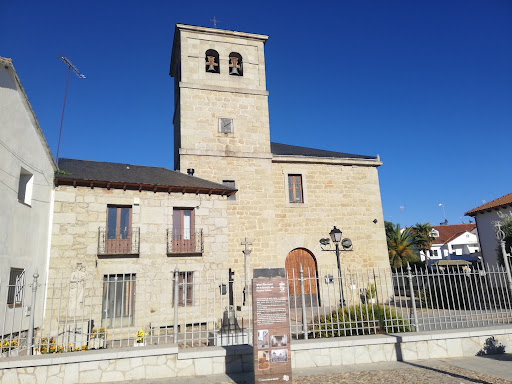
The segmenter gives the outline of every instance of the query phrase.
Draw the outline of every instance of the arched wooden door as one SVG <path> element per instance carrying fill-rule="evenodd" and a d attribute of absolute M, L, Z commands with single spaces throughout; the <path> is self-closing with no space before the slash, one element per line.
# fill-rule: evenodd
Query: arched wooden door
<path fill-rule="evenodd" d="M 289 283 L 289 288 L 290 302 L 293 307 L 302 307 L 300 277 L 300 267 L 302 266 L 304 273 L 304 290 L 306 305 L 307 307 L 319 305 L 318 288 L 318 282 L 316 260 L 312 253 L 303 248 L 296 248 L 287 255 L 285 263 L 285 268 L 288 275 Z"/>

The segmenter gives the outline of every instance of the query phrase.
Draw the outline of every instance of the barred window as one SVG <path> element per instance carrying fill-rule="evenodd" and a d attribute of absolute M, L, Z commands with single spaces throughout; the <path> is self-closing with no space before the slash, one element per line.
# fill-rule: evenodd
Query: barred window
<path fill-rule="evenodd" d="M 185 306 L 192 305 L 193 301 L 193 272 L 179 272 L 179 281 L 178 285 L 179 289 L 178 296 L 178 306 Z"/>
<path fill-rule="evenodd" d="M 10 273 L 8 291 L 7 302 L 8 306 L 13 307 L 13 306 L 17 307 L 22 306 L 23 298 L 25 277 L 25 273 L 24 269 L 16 268 L 11 268 Z"/>
<path fill-rule="evenodd" d="M 135 282 L 136 274 L 112 274 L 110 275 L 104 275 L 103 292 L 103 304 L 102 319 L 104 325 L 113 327 L 121 325 L 133 325 L 133 319 L 135 299 Z"/>

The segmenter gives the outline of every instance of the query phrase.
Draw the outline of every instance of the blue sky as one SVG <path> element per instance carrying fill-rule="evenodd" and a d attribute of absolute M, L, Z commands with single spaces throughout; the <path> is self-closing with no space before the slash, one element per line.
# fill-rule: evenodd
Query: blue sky
<path fill-rule="evenodd" d="M 85 2 L 71 1 L 4 1 L 0 15 L 3 34 L 0 46 L 0 55 L 12 59 L 54 155 L 56 151 L 67 71 L 59 56 L 67 56 L 87 78 L 70 77 L 59 157 L 173 167 L 172 133 L 173 95 L 172 80 L 168 74 L 175 23 L 212 26 L 210 19 L 216 16 L 219 28 L 270 35 L 265 49 L 272 141 L 357 154 L 380 155 L 384 165 L 379 170 L 384 219 L 406 225 L 428 221 L 433 225 L 443 221 L 442 202 L 450 224 L 461 223 L 465 211 L 512 191 L 509 141 L 512 122 L 512 2 L 504 0 L 354 1 L 260 1 L 255 3 L 228 1 L 90 1 Z"/>

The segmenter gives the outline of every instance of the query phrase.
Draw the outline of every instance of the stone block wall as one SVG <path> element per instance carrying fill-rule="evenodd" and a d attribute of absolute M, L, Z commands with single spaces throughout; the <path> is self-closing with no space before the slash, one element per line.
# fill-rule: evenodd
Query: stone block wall
<path fill-rule="evenodd" d="M 126 349 L 90 351 L 53 356 L 22 357 L 0 360 L 0 382 L 12 384 L 23 383 L 52 383 L 61 384 L 112 382 L 148 379 L 160 379 L 176 377 L 190 377 L 226 373 L 253 372 L 252 347 L 247 345 L 224 347 L 211 347 L 180 350 L 175 345 Z M 473 329 L 463 329 L 401 334 L 343 337 L 328 339 L 302 340 L 293 340 L 291 344 L 292 369 L 373 363 L 391 361 L 412 361 L 422 359 L 437 359 L 455 357 L 474 356 L 484 345 L 487 339 L 493 336 L 509 351 L 512 347 L 512 328 L 508 326 Z"/>
<path fill-rule="evenodd" d="M 104 276 L 124 274 L 135 274 L 135 325 L 148 331 L 149 325 L 167 326 L 173 323 L 173 273 L 176 267 L 181 271 L 192 272 L 198 281 L 205 274 L 212 271 L 225 271 L 229 268 L 228 253 L 227 198 L 222 196 L 142 191 L 64 186 L 58 186 L 55 192 L 55 205 L 49 278 L 45 332 L 57 332 L 57 319 L 62 324 L 70 319 L 95 319 L 96 326 L 100 328 L 104 286 L 103 282 Z M 140 228 L 140 253 L 133 255 L 116 255 L 98 256 L 98 229 L 106 227 L 108 205 L 132 206 L 132 228 Z M 172 227 L 174 207 L 194 209 L 194 229 L 203 231 L 204 252 L 200 255 L 167 255 L 167 229 Z M 74 302 L 73 295 L 82 296 L 81 292 L 77 293 L 71 273 L 76 273 L 77 263 L 82 263 L 83 295 L 87 301 L 85 307 Z M 200 305 L 196 301 L 202 299 L 198 295 L 193 304 Z M 134 329 L 129 336 L 134 337 Z M 53 325 L 50 329 L 50 319 Z"/>
<path fill-rule="evenodd" d="M 281 162 L 277 156 L 272 163 L 272 175 L 274 195 L 275 219 L 275 229 L 278 259 L 284 260 L 289 252 L 296 248 L 306 248 L 314 254 L 319 269 L 329 269 L 336 268 L 336 258 L 332 252 L 322 252 L 319 242 L 321 238 L 328 238 L 330 230 L 335 226 L 343 231 L 343 236 L 352 239 L 353 251 L 342 253 L 342 267 L 352 268 L 356 267 L 361 268 L 389 267 L 377 168 L 373 166 L 347 165 L 325 162 Z M 288 178 L 289 174 L 302 175 L 304 203 L 290 203 L 288 195 Z"/>

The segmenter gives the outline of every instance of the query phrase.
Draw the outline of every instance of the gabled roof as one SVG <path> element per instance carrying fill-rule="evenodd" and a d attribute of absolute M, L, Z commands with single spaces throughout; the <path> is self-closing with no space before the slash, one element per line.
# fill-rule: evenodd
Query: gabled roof
<path fill-rule="evenodd" d="M 24 103 L 30 114 L 32 115 L 34 127 L 46 154 L 54 170 L 57 170 L 57 165 L 41 128 L 38 121 L 35 113 L 28 99 L 28 97 L 22 85 L 18 75 L 10 58 L 5 58 L 0 56 L 0 65 L 4 66 L 8 71 L 12 71 L 12 75 L 17 86 L 17 90 L 23 103 Z"/>
<path fill-rule="evenodd" d="M 60 158 L 59 163 L 60 172 L 56 176 L 55 185 L 68 185 L 145 190 L 149 190 L 157 192 L 174 192 L 228 195 L 234 194 L 238 190 L 217 183 L 160 167 L 155 167 L 115 163 L 70 159 Z"/>
<path fill-rule="evenodd" d="M 271 142 L 271 153 L 275 155 L 302 156 L 316 157 L 333 158 L 348 158 L 367 159 L 376 160 L 378 157 L 371 156 L 359 155 L 337 152 L 330 151 L 310 148 L 290 145 Z"/>
<path fill-rule="evenodd" d="M 512 193 L 508 193 L 510 194 L 505 195 L 480 206 L 469 211 L 465 213 L 465 215 L 470 216 L 474 216 L 478 213 L 480 213 L 486 211 L 490 211 L 493 209 L 501 208 L 503 207 L 512 206 Z"/>
<path fill-rule="evenodd" d="M 453 240 L 462 234 L 466 232 L 470 232 L 476 228 L 476 224 L 457 224 L 455 225 L 445 225 L 433 226 L 431 227 L 439 232 L 439 237 L 435 238 L 432 244 L 445 244 Z"/>

